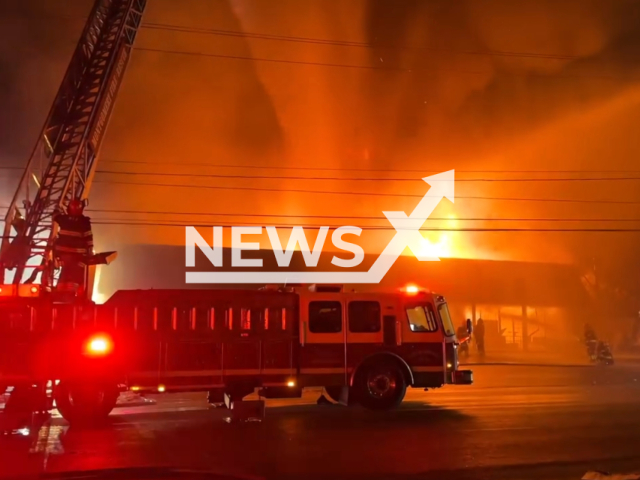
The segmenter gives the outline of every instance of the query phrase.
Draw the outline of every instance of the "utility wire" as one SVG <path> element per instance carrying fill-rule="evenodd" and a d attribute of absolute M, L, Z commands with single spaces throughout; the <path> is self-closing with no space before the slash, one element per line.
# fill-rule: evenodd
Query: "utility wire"
<path fill-rule="evenodd" d="M 600 233 L 610 232 L 613 233 L 640 233 L 640 228 L 421 228 L 420 231 L 429 232 L 546 232 L 585 233 L 589 232 Z M 144 222 L 102 221 L 95 221 L 94 225 L 136 226 L 169 227 L 185 228 L 185 225 L 176 223 Z M 317 229 L 323 227 L 334 229 L 342 227 L 342 225 L 333 226 L 329 225 L 311 224 L 279 224 L 275 225 L 269 225 L 279 228 L 303 227 Z M 189 226 L 200 228 L 206 228 L 216 226 L 228 227 L 239 226 L 255 226 L 264 227 L 263 225 L 244 223 L 236 223 L 232 224 L 189 224 Z M 365 226 L 360 228 L 364 231 L 395 231 L 395 227 L 385 226 Z"/>
<path fill-rule="evenodd" d="M 153 161 L 120 160 L 108 159 L 101 159 L 99 164 L 121 164 L 152 165 L 155 167 L 167 167 L 174 166 L 178 167 L 191 166 L 214 168 L 241 169 L 278 170 L 310 171 L 355 172 L 406 173 L 418 173 L 422 175 L 441 173 L 446 170 L 402 169 L 368 168 L 344 168 L 292 166 L 245 165 L 229 164 L 215 164 L 196 162 L 174 162 L 160 163 Z M 640 170 L 518 170 L 477 170 L 455 169 L 456 173 L 493 174 L 640 174 Z M 16 166 L 0 166 L 0 170 L 11 170 L 24 171 L 24 167 Z M 104 170 L 97 170 L 97 173 L 104 173 Z"/>
<path fill-rule="evenodd" d="M 203 185 L 174 184 L 141 182 L 129 182 L 105 180 L 94 180 L 95 183 L 151 187 L 219 190 L 240 191 L 252 191 L 282 193 L 303 193 L 323 195 L 336 195 L 359 196 L 382 197 L 413 198 L 422 198 L 426 195 L 421 194 L 399 193 L 371 192 L 332 191 L 301 189 L 284 189 L 255 187 L 233 186 Z M 624 205 L 640 205 L 640 201 L 628 200 L 615 200 L 544 198 L 508 197 L 455 195 L 456 200 L 514 201 L 519 202 L 567 203 L 581 204 Z"/>
<path fill-rule="evenodd" d="M 144 23 L 141 28 L 200 34 L 246 38 L 275 41 L 346 47 L 389 50 L 427 51 L 437 53 L 484 56 L 520 57 L 559 60 L 570 60 L 582 58 L 576 55 L 571 55 L 510 51 L 488 50 L 465 50 L 445 49 L 422 46 L 394 45 L 389 45 L 343 40 L 322 39 L 309 37 L 291 36 L 217 29 L 212 29 L 157 23 Z"/>
<path fill-rule="evenodd" d="M 106 181 L 95 179 L 93 183 L 100 183 L 126 185 L 160 187 L 198 189 L 230 190 L 233 191 L 257 191 L 281 193 L 302 193 L 359 196 L 382 197 L 415 198 L 422 198 L 426 195 L 420 194 L 373 192 L 328 191 L 300 189 L 280 189 L 256 187 L 247 187 L 225 186 L 170 184 L 137 182 Z M 612 200 L 561 199 L 533 198 L 505 197 L 490 197 L 455 195 L 456 199 L 488 200 L 497 201 L 521 201 L 542 202 L 575 203 L 598 204 L 640 205 L 640 201 Z"/>
<path fill-rule="evenodd" d="M 401 173 L 412 173 L 431 174 L 440 173 L 445 170 L 403 169 L 369 168 L 344 168 L 293 166 L 274 166 L 223 164 L 192 163 L 186 162 L 162 163 L 151 161 L 118 160 L 110 159 L 100 160 L 100 163 L 108 163 L 141 164 L 159 166 L 195 166 L 217 168 L 254 169 L 327 171 L 345 171 L 368 172 Z M 640 170 L 477 170 L 455 169 L 456 173 L 486 173 L 490 174 L 549 173 L 603 173 L 622 174 L 627 173 L 636 174 L 640 173 Z"/>
<path fill-rule="evenodd" d="M 146 22 L 139 27 L 143 29 L 149 29 L 226 36 L 301 43 L 390 50 L 402 50 L 429 51 L 439 53 L 444 53 L 479 56 L 500 56 L 513 57 L 536 58 L 556 60 L 574 60 L 584 58 L 578 55 L 517 51 L 487 50 L 460 50 L 449 48 L 437 48 L 425 46 L 399 45 L 389 45 L 345 40 L 325 39 L 309 37 L 292 36 L 252 32 L 245 32 L 221 29 L 212 29 L 171 24 Z M 36 14 L 30 14 L 27 18 L 39 18 L 86 22 L 87 18 L 82 16 L 68 15 Z M 26 18 L 23 14 L 18 18 Z"/>
<path fill-rule="evenodd" d="M 141 24 L 141 28 L 191 33 L 219 35 L 302 43 L 378 49 L 429 51 L 453 54 L 532 58 L 547 60 L 573 60 L 583 58 L 573 55 L 491 50 L 482 51 L 446 49 L 438 49 L 429 47 L 395 46 L 378 45 L 369 43 L 319 39 L 307 37 L 300 37 L 221 30 L 198 28 L 156 23 Z M 342 68 L 395 71 L 407 73 L 413 73 L 419 71 L 446 71 L 442 68 L 436 69 L 432 68 L 424 69 L 341 64 L 316 62 L 297 61 L 281 59 L 258 58 L 176 50 L 139 47 L 133 47 L 137 50 L 173 54 L 268 62 L 276 63 L 306 65 Z M 608 80 L 640 80 L 636 77 L 624 77 L 605 75 L 572 75 L 562 74 L 553 76 L 553 78 L 596 78 Z M 486 72 L 452 69 L 445 69 L 450 72 L 471 75 L 486 75 Z M 512 72 L 509 74 L 514 76 L 541 77 L 548 77 L 548 75 L 531 73 L 526 74 Z M 62 19 L 71 20 L 75 17 L 58 17 Z"/>
<path fill-rule="evenodd" d="M 365 181 L 390 182 L 394 181 L 399 182 L 421 182 L 422 178 L 375 178 L 353 177 L 323 177 L 256 175 L 214 174 L 171 172 L 138 172 L 111 170 L 97 170 L 95 173 L 113 175 L 138 176 L 152 176 L 173 177 L 196 178 L 237 179 L 262 180 L 291 180 L 314 181 Z M 628 177 L 601 177 L 550 177 L 542 178 L 538 177 L 520 178 L 457 178 L 455 182 L 569 182 L 592 181 L 640 181 L 640 176 Z"/>
<path fill-rule="evenodd" d="M 144 210 L 110 209 L 88 209 L 87 213 L 114 213 L 138 215 L 160 215 L 230 217 L 273 218 L 295 218 L 318 219 L 351 220 L 386 220 L 386 216 L 336 215 L 283 214 L 268 214 L 216 212 L 187 212 Z M 455 221 L 490 222 L 640 222 L 640 218 L 561 218 L 557 217 L 549 218 L 525 218 L 521 217 L 513 218 L 465 217 L 464 218 L 450 217 L 429 217 L 427 221 Z M 0 209 L 8 209 L 8 206 L 0 206 Z M 97 220 L 112 220 L 107 218 Z M 176 222 L 185 220 L 172 220 Z"/>
<path fill-rule="evenodd" d="M 485 232 L 483 233 L 528 232 L 532 233 L 541 232 L 578 233 L 640 233 L 640 228 L 512 228 L 508 227 L 500 228 L 491 227 L 447 228 L 429 228 L 423 227 L 419 231 L 430 232 Z M 92 221 L 93 225 L 114 226 L 133 226 L 166 227 L 185 228 L 185 226 L 190 226 L 198 228 L 208 228 L 216 226 L 228 227 L 241 226 L 256 226 L 263 227 L 264 225 L 252 223 L 243 223 L 223 224 L 219 223 L 199 224 L 192 223 L 185 225 L 182 223 L 160 222 L 148 222 L 117 220 L 99 220 Z M 337 229 L 344 225 L 323 225 L 319 224 L 279 223 L 281 224 L 268 225 L 280 228 L 291 228 L 296 226 L 314 229 L 318 229 L 322 227 L 327 227 L 331 229 Z M 360 228 L 364 231 L 396 231 L 395 227 L 387 226 L 364 226 Z M 7 238 L 14 238 L 13 235 Z M 401 228 L 397 230 L 406 230 Z"/>
<path fill-rule="evenodd" d="M 356 220 L 387 220 L 386 216 L 334 215 L 285 214 L 255 214 L 219 212 L 189 212 L 134 210 L 98 209 L 89 209 L 88 212 L 105 213 L 119 213 L 141 215 L 172 215 L 195 216 L 214 216 L 237 217 L 274 218 L 304 218 L 327 219 Z M 429 217 L 428 220 L 433 221 L 476 221 L 519 222 L 640 222 L 640 218 L 590 218 L 586 219 L 576 218 L 500 218 L 474 217 L 459 218 L 441 217 Z"/>
<path fill-rule="evenodd" d="M 144 47 L 134 47 L 134 50 L 175 55 L 240 60 L 281 64 L 315 66 L 324 67 L 396 72 L 405 73 L 427 72 L 431 73 L 438 72 L 445 72 L 470 75 L 478 75 L 483 76 L 488 73 L 481 71 L 431 67 L 427 68 L 381 66 L 365 65 L 359 65 L 339 63 L 316 62 L 297 60 L 278 59 L 261 57 L 253 57 L 238 55 L 231 55 L 168 49 Z M 635 81 L 640 80 L 640 77 L 624 77 L 609 75 L 559 74 L 549 75 L 543 74 L 510 72 L 509 76 L 551 78 L 555 79 L 562 78 L 594 78 L 606 80 L 614 80 Z"/>
<path fill-rule="evenodd" d="M 573 229 L 562 228 L 462 228 L 454 229 L 450 228 L 422 228 L 418 231 L 427 232 L 445 232 L 452 233 L 459 232 L 482 233 L 640 233 L 640 228 L 571 228 Z M 97 221 L 93 225 L 112 226 L 137 227 L 159 227 L 186 228 L 182 224 L 163 223 L 127 222 Z M 259 226 L 264 227 L 263 225 L 251 224 L 246 223 L 240 224 L 195 224 L 187 225 L 196 228 L 210 228 L 216 226 L 228 227 L 241 226 Z M 342 226 L 314 225 L 281 224 L 279 225 L 269 225 L 278 228 L 290 228 L 295 226 L 299 226 L 312 229 L 317 229 L 321 227 L 328 227 L 333 230 Z M 360 227 L 364 231 L 396 231 L 396 229 L 391 227 Z M 16 238 L 15 234 L 7 236 L 0 236 L 0 238 L 12 240 Z"/>
<path fill-rule="evenodd" d="M 337 181 L 371 181 L 388 182 L 392 181 L 401 182 L 422 182 L 421 178 L 380 178 L 344 177 L 313 177 L 291 176 L 247 175 L 194 174 L 190 173 L 148 172 L 128 172 L 108 170 L 100 170 L 96 173 L 106 174 L 134 176 L 155 176 L 208 178 L 231 179 L 272 180 Z M 586 181 L 639 181 L 640 177 L 588 177 L 586 178 L 479 178 L 460 178 L 454 180 L 457 182 L 563 182 Z"/>
<path fill-rule="evenodd" d="M 316 66 L 338 68 L 385 71 L 412 73 L 418 70 L 399 67 L 380 66 L 364 65 L 357 65 L 337 63 L 317 62 L 306 61 L 243 56 L 239 55 L 230 55 L 209 53 L 167 49 L 144 47 L 134 47 L 135 50 L 140 51 L 186 56 L 204 57 L 225 59 L 244 60 L 283 64 L 298 65 Z M 466 72 L 477 75 L 485 75 L 481 72 Z"/>

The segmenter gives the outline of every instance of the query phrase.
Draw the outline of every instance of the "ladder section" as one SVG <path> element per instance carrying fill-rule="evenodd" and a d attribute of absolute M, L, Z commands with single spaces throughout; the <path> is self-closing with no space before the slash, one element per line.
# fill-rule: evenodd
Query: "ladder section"
<path fill-rule="evenodd" d="M 146 4 L 146 0 L 97 0 L 91 12 L 51 110 L 24 172 L 5 219 L 1 251 L 4 268 L 0 268 L 0 284 L 4 282 L 5 269 L 15 269 L 13 284 L 33 283 L 41 271 L 53 276 L 52 269 L 45 268 L 50 260 L 54 231 L 53 218 L 57 210 L 64 210 L 72 197 L 87 198 L 96 166 L 96 159 L 129 59 Z M 11 240 L 21 247 L 8 259 L 6 253 L 9 249 Z M 29 195 L 31 181 L 36 187 L 32 200 Z M 42 283 L 51 284 L 52 278 L 42 279 Z"/>

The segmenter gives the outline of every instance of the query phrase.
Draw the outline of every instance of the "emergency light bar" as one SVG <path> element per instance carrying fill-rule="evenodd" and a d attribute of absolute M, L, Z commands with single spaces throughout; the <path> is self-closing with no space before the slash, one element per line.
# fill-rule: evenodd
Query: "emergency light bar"
<path fill-rule="evenodd" d="M 414 284 L 409 284 L 404 287 L 398 289 L 400 291 L 408 295 L 420 295 L 428 293 L 430 293 L 430 289 L 421 287 Z"/>
<path fill-rule="evenodd" d="M 326 293 L 330 292 L 333 293 L 338 293 L 343 292 L 343 285 L 333 284 L 323 284 L 321 285 L 317 284 L 313 284 L 308 287 L 308 291 L 319 293 L 323 292 Z"/>

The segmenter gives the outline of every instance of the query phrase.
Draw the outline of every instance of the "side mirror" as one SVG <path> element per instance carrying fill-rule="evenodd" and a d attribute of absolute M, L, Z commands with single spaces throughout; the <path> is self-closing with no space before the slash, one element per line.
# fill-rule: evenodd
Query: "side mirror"
<path fill-rule="evenodd" d="M 472 319 L 467 319 L 466 324 L 467 322 L 467 331 L 470 336 L 473 332 L 473 324 L 471 320 Z"/>

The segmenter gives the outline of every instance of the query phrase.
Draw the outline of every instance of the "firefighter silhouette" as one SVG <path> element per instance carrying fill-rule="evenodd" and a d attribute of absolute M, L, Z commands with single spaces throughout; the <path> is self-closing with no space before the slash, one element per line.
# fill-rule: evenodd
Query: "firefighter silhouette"
<path fill-rule="evenodd" d="M 54 242 L 53 248 L 54 256 L 61 268 L 60 277 L 56 287 L 57 291 L 76 296 L 83 295 L 86 281 L 86 269 L 89 259 L 93 254 L 93 236 L 90 218 L 83 214 L 85 203 L 79 199 L 73 199 L 69 204 L 66 214 L 59 213 L 53 218 L 59 227 L 58 235 Z"/>

